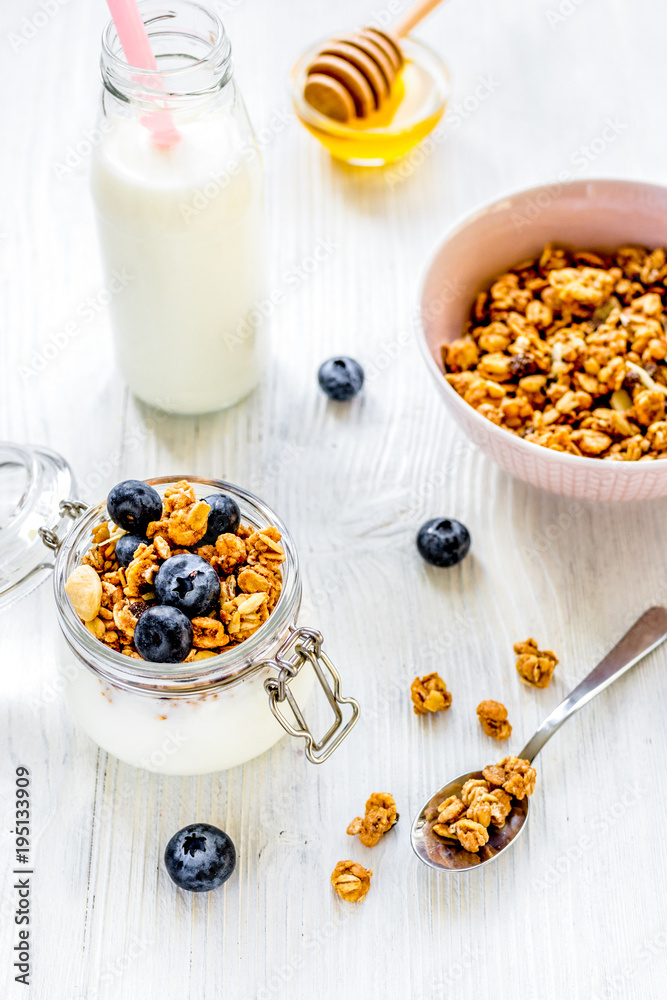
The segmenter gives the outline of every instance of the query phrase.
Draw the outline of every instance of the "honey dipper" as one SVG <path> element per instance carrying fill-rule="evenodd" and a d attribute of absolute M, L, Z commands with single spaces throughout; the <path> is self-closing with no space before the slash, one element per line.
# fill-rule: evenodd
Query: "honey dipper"
<path fill-rule="evenodd" d="M 343 122 L 356 118 L 362 119 L 377 111 L 390 95 L 392 86 L 404 62 L 399 39 L 404 36 L 443 0 L 418 0 L 395 25 L 392 33 L 372 27 L 365 27 L 356 32 L 333 38 L 322 46 L 308 67 L 304 95 L 306 99 L 316 110 L 330 118 Z"/>

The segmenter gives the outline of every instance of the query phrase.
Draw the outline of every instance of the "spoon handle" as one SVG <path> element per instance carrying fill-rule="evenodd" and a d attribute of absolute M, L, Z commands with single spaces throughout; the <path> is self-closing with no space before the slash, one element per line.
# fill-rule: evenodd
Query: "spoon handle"
<path fill-rule="evenodd" d="M 667 609 L 657 606 L 647 610 L 603 659 L 565 699 L 554 709 L 520 753 L 521 758 L 532 761 L 549 739 L 566 720 L 667 638 Z"/>

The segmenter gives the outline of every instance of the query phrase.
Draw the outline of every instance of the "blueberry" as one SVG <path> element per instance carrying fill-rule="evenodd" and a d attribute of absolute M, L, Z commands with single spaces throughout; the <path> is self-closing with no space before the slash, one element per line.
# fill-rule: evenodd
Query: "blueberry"
<path fill-rule="evenodd" d="M 417 536 L 417 546 L 420 553 L 425 560 L 431 564 L 440 567 L 450 567 L 457 564 L 465 557 L 469 550 L 471 542 L 471 537 L 466 527 L 457 520 L 445 518 L 436 518 L 426 522 L 420 529 Z"/>
<path fill-rule="evenodd" d="M 220 582 L 216 570 L 201 557 L 190 553 L 183 553 L 169 558 L 162 564 L 155 579 L 154 588 L 157 600 L 160 605 L 166 605 L 177 608 L 190 618 L 207 615 L 220 600 Z"/>
<path fill-rule="evenodd" d="M 178 887 L 193 892 L 203 892 L 212 890 L 227 881 L 234 871 L 236 860 L 236 853 L 233 842 L 226 833 L 213 825 L 202 823 L 196 823 L 183 828 L 171 838 L 165 850 L 164 858 L 165 866 L 170 877 Z"/>
<path fill-rule="evenodd" d="M 115 552 L 117 559 L 123 567 L 127 567 L 134 557 L 136 549 L 142 544 L 147 544 L 146 539 L 131 534 L 127 534 L 120 537 L 116 543 Z"/>
<path fill-rule="evenodd" d="M 319 385 L 328 397 L 337 401 L 345 401 L 355 396 L 361 390 L 364 380 L 364 373 L 362 368 L 356 360 L 348 357 L 336 357 L 325 361 L 321 366 L 318 373 Z"/>
<path fill-rule="evenodd" d="M 240 510 L 237 504 L 230 496 L 223 494 L 215 494 L 205 498 L 205 502 L 211 507 L 208 517 L 207 530 L 204 536 L 197 544 L 202 545 L 214 544 L 219 535 L 227 533 L 236 533 L 240 523 Z"/>
<path fill-rule="evenodd" d="M 115 524 L 129 532 L 139 535 L 145 534 L 146 528 L 151 521 L 159 520 L 162 513 L 162 501 L 157 491 L 143 481 L 133 480 L 128 480 L 118 484 L 112 488 L 107 499 L 107 508 L 110 518 Z"/>
<path fill-rule="evenodd" d="M 142 612 L 135 629 L 134 636 L 135 647 L 145 661 L 161 663 L 181 663 L 187 656 L 193 647 L 193 629 L 190 621 L 182 612 L 175 608 L 163 606 L 153 606 Z"/>

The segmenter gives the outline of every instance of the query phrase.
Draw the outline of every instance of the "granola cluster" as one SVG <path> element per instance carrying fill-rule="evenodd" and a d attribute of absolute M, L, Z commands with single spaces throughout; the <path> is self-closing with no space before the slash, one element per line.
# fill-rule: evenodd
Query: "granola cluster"
<path fill-rule="evenodd" d="M 490 736 L 499 741 L 507 740 L 510 736 L 512 731 L 512 727 L 507 718 L 508 714 L 506 707 L 503 704 L 493 700 L 484 700 L 477 707 L 477 715 L 486 735 Z"/>
<path fill-rule="evenodd" d="M 347 827 L 347 834 L 352 836 L 358 835 L 361 843 L 368 847 L 372 847 L 376 845 L 384 834 L 390 830 L 396 823 L 399 817 L 396 808 L 396 804 L 392 795 L 388 793 L 372 793 L 366 803 L 364 818 L 356 817 Z"/>
<path fill-rule="evenodd" d="M 435 834 L 445 839 L 458 841 L 465 850 L 475 854 L 489 841 L 489 827 L 494 826 L 499 829 L 503 827 L 512 809 L 512 797 L 521 800 L 534 792 L 536 773 L 528 761 L 511 756 L 505 758 L 498 764 L 485 767 L 481 779 L 469 779 L 461 788 L 460 796 L 450 796 L 438 805 L 438 815 L 432 829 Z"/>
<path fill-rule="evenodd" d="M 115 556 L 116 541 L 125 533 L 111 522 L 102 522 L 93 531 L 93 544 L 67 584 L 74 608 L 94 636 L 111 648 L 132 658 L 141 659 L 133 640 L 135 627 L 142 613 L 156 602 L 152 587 L 160 567 L 167 558 L 186 552 L 192 552 L 206 560 L 218 573 L 221 589 L 219 606 L 206 616 L 192 618 L 193 648 L 184 662 L 207 658 L 234 647 L 250 637 L 268 618 L 277 603 L 282 587 L 281 564 L 285 558 L 279 531 L 273 526 L 260 529 L 241 524 L 235 534 L 220 534 L 213 545 L 198 545 L 206 533 L 209 505 L 197 499 L 193 486 L 186 481 L 181 481 L 165 490 L 161 519 L 149 523 L 146 533 L 147 541 L 139 546 L 127 568 L 122 567 Z M 90 569 L 98 579 L 98 599 L 91 599 L 91 592 L 97 589 Z M 81 583 L 88 589 L 81 595 Z"/>
<path fill-rule="evenodd" d="M 626 245 L 612 254 L 588 251 L 571 251 L 548 244 L 539 259 L 522 262 L 496 279 L 490 288 L 477 296 L 463 337 L 441 347 L 447 382 L 471 405 L 491 422 L 533 443 L 561 452 L 616 461 L 646 461 L 667 457 L 667 423 L 665 407 L 667 395 L 667 252 Z"/>
<path fill-rule="evenodd" d="M 555 654 L 551 650 L 540 651 L 534 639 L 530 638 L 523 642 L 514 643 L 514 651 L 517 655 L 516 668 L 519 675 L 523 681 L 532 686 L 540 688 L 545 688 L 549 685 L 555 668 L 559 661 Z"/>
<path fill-rule="evenodd" d="M 415 714 L 423 714 L 441 711 L 449 709 L 452 703 L 452 696 L 442 678 L 435 672 L 421 678 L 416 677 L 411 685 L 411 696 Z"/>
<path fill-rule="evenodd" d="M 373 872 L 359 864 L 350 860 L 344 860 L 337 863 L 331 875 L 331 881 L 334 891 L 344 900 L 348 902 L 356 902 L 362 900 L 368 893 Z"/>

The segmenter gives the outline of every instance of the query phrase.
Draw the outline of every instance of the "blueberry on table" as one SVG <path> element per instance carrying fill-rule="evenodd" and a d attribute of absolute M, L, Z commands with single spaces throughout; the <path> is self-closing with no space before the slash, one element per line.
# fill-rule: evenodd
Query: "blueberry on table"
<path fill-rule="evenodd" d="M 165 850 L 164 861 L 168 874 L 178 887 L 193 892 L 203 892 L 212 890 L 227 881 L 234 871 L 236 860 L 234 844 L 226 833 L 213 825 L 202 823 L 196 823 L 183 828 L 171 838 Z"/>
<path fill-rule="evenodd" d="M 193 647 L 193 630 L 190 620 L 176 608 L 164 606 L 153 606 L 142 612 L 135 629 L 134 640 L 137 650 L 144 660 L 159 663 L 173 663 L 182 662 L 187 656 Z"/>
<path fill-rule="evenodd" d="M 364 380 L 364 373 L 362 368 L 356 360 L 348 357 L 335 357 L 324 362 L 319 369 L 318 376 L 320 387 L 330 399 L 338 401 L 346 401 L 355 396 L 361 390 Z"/>
<path fill-rule="evenodd" d="M 135 480 L 126 480 L 113 487 L 107 498 L 107 508 L 109 516 L 114 523 L 125 530 L 138 535 L 144 535 L 149 523 L 160 519 L 162 512 L 162 499 L 155 489 L 143 481 Z"/>
<path fill-rule="evenodd" d="M 240 524 L 240 510 L 237 504 L 230 496 L 223 494 L 217 494 L 206 497 L 204 502 L 211 507 L 208 517 L 206 533 L 197 544 L 198 546 L 214 544 L 219 535 L 229 533 L 235 534 Z"/>
<path fill-rule="evenodd" d="M 207 615 L 216 605 L 220 598 L 220 580 L 215 569 L 201 557 L 191 553 L 185 553 L 169 557 L 161 566 L 154 581 L 154 589 L 157 601 L 161 605 L 166 605 L 176 608 L 190 618 Z"/>
<path fill-rule="evenodd" d="M 139 545 L 143 544 L 147 544 L 146 539 L 140 537 L 136 535 L 127 534 L 120 537 L 116 543 L 115 552 L 117 558 L 122 567 L 126 567 L 130 564 Z"/>
<path fill-rule="evenodd" d="M 417 536 L 417 547 L 423 558 L 432 565 L 440 567 L 451 567 L 460 562 L 468 553 L 471 542 L 471 537 L 466 527 L 460 522 L 454 519 L 444 518 L 436 518 L 426 522 L 420 529 Z"/>

